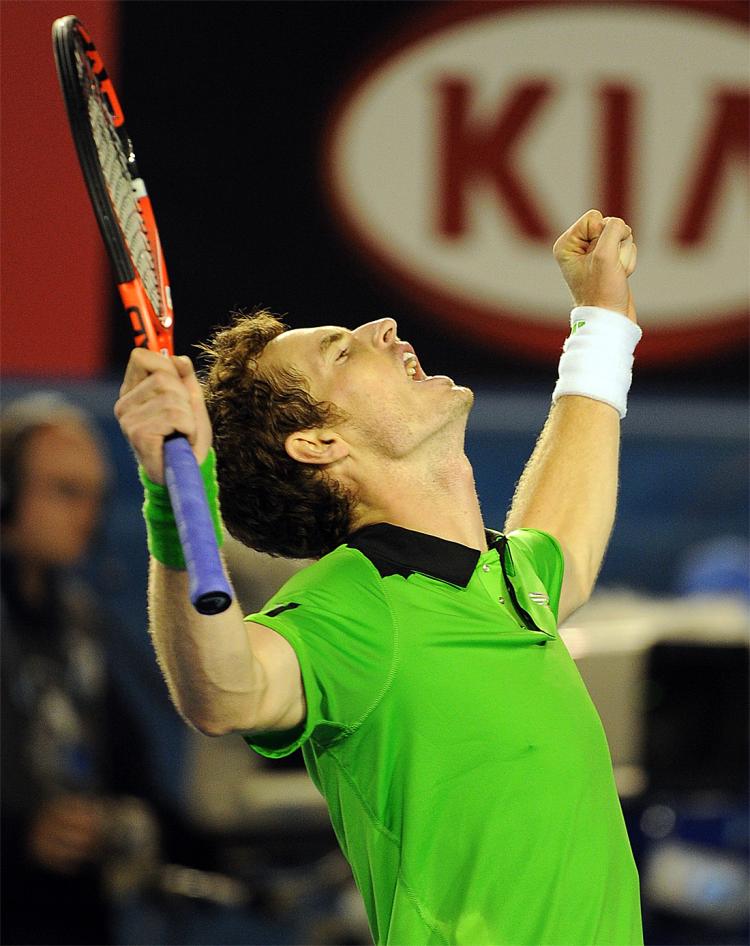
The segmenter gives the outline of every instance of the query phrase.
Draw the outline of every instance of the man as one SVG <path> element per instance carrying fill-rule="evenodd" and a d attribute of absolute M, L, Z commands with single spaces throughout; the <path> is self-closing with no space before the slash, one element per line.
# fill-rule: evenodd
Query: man
<path fill-rule="evenodd" d="M 125 811 L 113 792 L 133 789 L 124 763 L 118 766 L 118 747 L 127 739 L 127 752 L 136 753 L 132 728 L 114 700 L 106 669 L 105 640 L 108 624 L 97 599 L 69 571 L 88 550 L 100 515 L 109 473 L 100 441 L 84 413 L 54 394 L 33 394 L 17 400 L 4 411 L 0 423 L 2 465 L 2 942 L 17 944 L 108 943 L 114 939 L 102 877 L 111 823 Z"/>
<path fill-rule="evenodd" d="M 502 535 L 485 530 L 463 441 L 472 393 L 443 376 L 428 378 L 390 318 L 349 330 L 332 327 L 288 331 L 267 316 L 243 320 L 215 336 L 205 390 L 213 425 L 224 520 L 234 535 L 266 551 L 322 558 L 296 576 L 244 626 L 237 608 L 207 619 L 192 612 L 172 526 L 166 524 L 162 439 L 176 429 L 189 436 L 210 485 L 212 427 L 190 361 L 134 352 L 115 411 L 142 464 L 152 559 L 150 586 L 152 635 L 175 705 L 199 730 L 211 734 L 239 732 L 262 754 L 281 757 L 301 745 L 309 773 L 327 799 L 334 826 L 364 899 L 375 942 L 400 944 L 558 944 L 641 944 L 638 884 L 600 721 L 555 627 L 589 597 L 601 564 L 615 512 L 620 417 L 624 415 L 633 349 L 639 335 L 627 279 L 636 267 L 636 247 L 628 224 L 590 210 L 560 237 L 553 250 L 577 305 L 549 419 L 518 486 Z"/>

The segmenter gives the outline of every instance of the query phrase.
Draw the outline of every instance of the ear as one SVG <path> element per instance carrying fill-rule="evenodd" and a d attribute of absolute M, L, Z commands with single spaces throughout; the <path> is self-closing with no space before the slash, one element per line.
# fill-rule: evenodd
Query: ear
<path fill-rule="evenodd" d="M 319 465 L 328 465 L 349 455 L 349 444 L 333 431 L 326 429 L 311 429 L 290 434 L 285 441 L 285 450 L 290 457 L 298 462 Z"/>

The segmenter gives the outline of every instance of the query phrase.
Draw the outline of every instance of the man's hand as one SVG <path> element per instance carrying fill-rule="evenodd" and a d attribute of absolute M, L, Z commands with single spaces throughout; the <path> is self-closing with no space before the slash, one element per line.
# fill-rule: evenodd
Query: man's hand
<path fill-rule="evenodd" d="M 163 456 L 163 440 L 176 431 L 187 437 L 200 464 L 205 458 L 211 445 L 212 432 L 200 385 L 195 375 L 191 361 L 185 356 L 167 358 L 155 352 L 137 347 L 131 354 L 114 412 L 125 435 L 150 479 L 156 483 L 164 483 Z"/>
<path fill-rule="evenodd" d="M 603 217 L 599 210 L 590 210 L 578 219 L 554 244 L 553 254 L 572 293 L 574 304 L 596 306 L 621 312 L 634 322 L 638 321 L 627 279 L 636 269 L 637 249 L 631 229 L 620 217 Z"/>

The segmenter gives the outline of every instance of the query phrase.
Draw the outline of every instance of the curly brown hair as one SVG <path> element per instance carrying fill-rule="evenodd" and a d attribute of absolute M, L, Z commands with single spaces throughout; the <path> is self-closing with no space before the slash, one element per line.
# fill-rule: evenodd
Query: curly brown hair
<path fill-rule="evenodd" d="M 207 364 L 201 378 L 212 424 L 223 520 L 229 532 L 242 543 L 272 555 L 296 558 L 319 558 L 345 541 L 353 527 L 353 497 L 320 468 L 293 460 L 285 450 L 286 437 L 295 431 L 324 427 L 344 419 L 344 414 L 331 403 L 315 401 L 307 389 L 305 377 L 293 370 L 263 372 L 258 361 L 266 345 L 289 327 L 266 309 L 257 309 L 251 313 L 234 312 L 232 324 L 217 331 L 207 343 L 199 346 Z"/>

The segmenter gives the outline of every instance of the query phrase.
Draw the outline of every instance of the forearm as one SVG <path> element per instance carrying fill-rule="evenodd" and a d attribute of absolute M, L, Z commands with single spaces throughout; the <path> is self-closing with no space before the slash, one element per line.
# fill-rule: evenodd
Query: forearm
<path fill-rule="evenodd" d="M 200 731 L 210 735 L 252 730 L 262 721 L 272 723 L 288 709 L 288 702 L 265 704 L 265 716 L 261 715 L 263 700 L 269 686 L 266 666 L 257 655 L 262 655 L 262 627 L 245 623 L 236 601 L 225 612 L 209 616 L 199 614 L 191 605 L 180 541 L 164 479 L 163 440 L 177 430 L 189 439 L 202 470 L 208 503 L 218 520 L 217 491 L 211 448 L 211 428 L 200 384 L 187 357 L 166 358 L 146 349 L 136 348 L 131 354 L 115 412 L 124 433 L 137 455 L 146 496 L 144 508 L 151 558 L 149 576 L 149 626 L 156 654 L 174 703 L 179 712 Z M 272 650 L 266 641 L 265 652 Z"/>
<path fill-rule="evenodd" d="M 190 603 L 187 572 L 164 566 L 151 557 L 149 580 L 149 626 L 158 661 L 175 706 L 187 721 L 206 734 L 215 735 L 235 729 L 253 729 L 254 713 L 262 698 L 264 679 L 261 666 L 253 653 L 247 627 L 236 600 L 224 613 L 208 616 L 199 614 Z"/>
<path fill-rule="evenodd" d="M 628 281 L 636 269 L 637 249 L 631 229 L 620 217 L 604 217 L 599 210 L 589 210 L 557 239 L 552 251 L 568 286 L 575 306 L 571 314 L 571 334 L 565 343 L 550 415 L 519 483 L 505 524 L 506 532 L 525 527 L 548 532 L 561 543 L 565 564 L 558 614 L 561 622 L 589 598 L 601 566 L 614 521 L 617 496 L 620 420 L 626 414 L 634 351 L 641 334 Z"/>
<path fill-rule="evenodd" d="M 566 557 L 566 570 L 574 569 L 581 604 L 590 594 L 601 566 L 614 521 L 616 505 L 619 455 L 620 421 L 617 411 L 607 404 L 586 397 L 564 396 L 553 406 L 541 435 L 519 481 L 505 525 L 505 532 L 520 528 L 534 528 L 550 533 L 560 542 Z"/>

